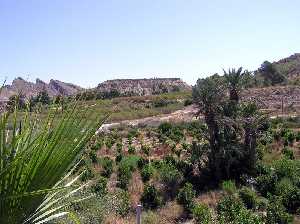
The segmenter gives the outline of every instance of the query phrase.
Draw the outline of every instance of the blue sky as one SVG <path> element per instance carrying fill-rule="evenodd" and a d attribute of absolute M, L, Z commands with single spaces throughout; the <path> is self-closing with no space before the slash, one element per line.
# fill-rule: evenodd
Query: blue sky
<path fill-rule="evenodd" d="M 86 87 L 95 87 L 99 82 L 109 79 L 122 78 L 179 77 L 193 85 L 198 78 L 207 76 L 231 67 L 242 66 L 250 70 L 254 70 L 265 60 L 274 61 L 300 51 L 300 0 L 253 0 L 249 1 L 239 0 L 232 1 L 214 0 L 102 0 L 0 0 L 0 82 L 6 77 L 9 83 L 13 78 L 20 76 L 31 81 L 37 78 L 48 81 L 52 78 L 74 83 Z"/>

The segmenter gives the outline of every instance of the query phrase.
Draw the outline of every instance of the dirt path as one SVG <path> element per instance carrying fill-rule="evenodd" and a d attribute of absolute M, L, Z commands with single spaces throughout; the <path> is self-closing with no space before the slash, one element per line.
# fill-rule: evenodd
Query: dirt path
<path fill-rule="evenodd" d="M 163 122 L 173 122 L 178 123 L 182 122 L 191 121 L 195 118 L 195 114 L 197 111 L 196 107 L 193 104 L 182 109 L 169 114 L 164 114 L 162 115 L 149 117 L 140 119 L 130 120 L 126 120 L 118 122 L 103 124 L 99 130 L 98 129 L 99 132 L 103 131 L 107 131 L 113 128 L 124 126 L 138 127 L 149 126 L 155 127 L 162 123 Z"/>

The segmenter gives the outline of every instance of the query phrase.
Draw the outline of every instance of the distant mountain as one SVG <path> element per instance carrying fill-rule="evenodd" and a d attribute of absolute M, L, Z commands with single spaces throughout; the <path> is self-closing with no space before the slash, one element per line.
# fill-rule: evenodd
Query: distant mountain
<path fill-rule="evenodd" d="M 46 83 L 39 79 L 37 79 L 35 83 L 29 82 L 25 80 L 20 77 L 14 79 L 11 85 L 8 85 L 4 86 L 0 94 L 0 100 L 2 101 L 6 101 L 11 96 L 20 93 L 25 96 L 28 97 L 37 95 L 39 92 L 45 90 L 51 97 L 59 95 L 70 96 L 68 95 L 73 95 L 83 90 L 84 89 L 80 87 L 73 84 L 63 82 L 56 80 L 51 79 L 49 83 Z"/>
<path fill-rule="evenodd" d="M 191 86 L 184 82 L 179 78 L 152 78 L 148 79 L 121 79 L 109 80 L 99 84 L 95 91 L 106 93 L 115 91 L 122 95 L 150 95 L 170 92 L 191 90 Z"/>

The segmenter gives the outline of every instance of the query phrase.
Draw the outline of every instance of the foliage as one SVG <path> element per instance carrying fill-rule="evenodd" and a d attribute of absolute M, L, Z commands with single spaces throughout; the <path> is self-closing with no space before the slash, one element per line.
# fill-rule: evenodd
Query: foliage
<path fill-rule="evenodd" d="M 283 83 L 286 81 L 286 77 L 282 74 L 280 72 L 273 64 L 267 61 L 265 61 L 258 70 L 258 71 L 264 79 L 264 84 L 268 86 L 269 85 L 274 85 Z"/>
<path fill-rule="evenodd" d="M 291 159 L 291 160 L 295 159 L 294 153 L 292 149 L 287 147 L 284 147 L 282 151 L 283 155 L 286 156 L 287 159 Z"/>
<path fill-rule="evenodd" d="M 185 183 L 184 187 L 180 189 L 178 194 L 177 197 L 177 201 L 181 204 L 182 204 L 185 210 L 189 212 L 193 212 L 192 211 L 194 207 L 194 198 L 196 193 L 195 192 L 193 189 L 193 185 L 190 183 Z"/>
<path fill-rule="evenodd" d="M 267 210 L 267 214 L 266 223 L 271 224 L 276 224 L 278 223 L 287 224 L 292 222 L 292 216 L 287 213 L 286 210 L 282 204 L 277 198 L 273 198 L 269 204 Z"/>
<path fill-rule="evenodd" d="M 85 171 L 81 174 L 80 179 L 82 182 L 86 182 L 86 181 L 91 179 L 95 177 L 95 173 L 94 172 L 90 166 L 87 166 Z"/>
<path fill-rule="evenodd" d="M 160 177 L 162 181 L 166 188 L 168 194 L 169 192 L 170 196 L 174 196 L 175 193 L 179 185 L 182 181 L 183 177 L 181 172 L 179 172 L 173 164 L 164 162 L 163 164 L 162 162 L 160 169 L 159 168 Z"/>
<path fill-rule="evenodd" d="M 241 203 L 240 199 L 233 195 L 228 195 L 224 197 L 223 197 L 217 206 L 218 219 L 220 223 L 224 224 L 229 223 L 233 223 L 240 224 L 238 223 L 249 224 L 262 224 L 264 223 L 262 218 L 250 210 L 248 210 L 244 207 L 242 201 Z"/>
<path fill-rule="evenodd" d="M 151 164 L 148 164 L 144 166 L 141 172 L 141 176 L 144 183 L 145 182 L 149 181 L 154 172 L 154 169 Z"/>
<path fill-rule="evenodd" d="M 135 150 L 136 151 L 134 146 L 130 145 L 129 145 L 128 149 L 128 153 L 131 154 L 135 154 Z"/>
<path fill-rule="evenodd" d="M 162 204 L 162 200 L 157 190 L 154 185 L 150 185 L 146 184 L 144 188 L 144 191 L 141 197 L 141 201 L 143 205 L 146 209 L 154 209 L 158 207 Z"/>
<path fill-rule="evenodd" d="M 117 195 L 116 195 L 119 200 L 119 205 L 118 203 L 117 210 L 116 208 L 118 214 L 124 217 L 125 216 L 127 215 L 130 209 L 130 200 L 129 193 L 127 191 L 121 190 L 118 193 L 117 191 Z"/>
<path fill-rule="evenodd" d="M 93 150 L 92 149 L 89 153 L 89 156 L 91 160 L 93 163 L 97 163 L 98 161 L 97 155 L 95 151 Z"/>
<path fill-rule="evenodd" d="M 208 158 L 208 167 L 214 180 L 218 182 L 223 179 L 238 178 L 241 174 L 246 173 L 253 174 L 255 171 L 255 165 L 257 161 L 257 140 L 266 120 L 259 114 L 257 106 L 253 103 L 239 103 L 239 93 L 243 86 L 242 81 L 246 72 L 240 68 L 237 70 L 230 70 L 224 73 L 224 78 L 216 75 L 203 79 L 199 79 L 193 89 L 193 98 L 199 109 L 198 113 L 204 115 L 205 122 L 207 126 L 207 137 L 209 144 L 209 151 L 202 156 Z"/>
<path fill-rule="evenodd" d="M 212 212 L 210 208 L 207 205 L 199 203 L 194 206 L 192 213 L 194 218 L 196 222 L 196 224 L 212 224 L 213 222 L 212 216 Z"/>
<path fill-rule="evenodd" d="M 140 221 L 144 224 L 155 224 L 159 223 L 160 219 L 159 221 L 160 218 L 158 214 L 150 210 L 142 214 L 142 221 Z"/>
<path fill-rule="evenodd" d="M 72 172 L 66 173 L 74 166 L 74 162 L 81 156 L 87 141 L 91 138 L 99 124 L 94 120 L 88 121 L 81 119 L 83 115 L 94 117 L 89 110 L 83 111 L 78 110 L 76 106 L 72 106 L 64 112 L 59 120 L 52 112 L 45 120 L 43 124 L 32 120 L 27 112 L 24 118 L 19 117 L 18 111 L 14 112 L 13 118 L 9 120 L 11 114 L 5 113 L 1 114 L 0 123 L 0 193 L 1 197 L 0 202 L 0 223 L 21 223 L 25 221 L 32 223 L 42 222 L 68 214 L 61 211 L 70 204 L 70 197 L 83 187 L 76 188 L 72 185 L 78 177 L 66 184 L 66 179 Z M 21 125 L 17 129 L 19 122 Z M 12 130 L 8 128 L 12 125 Z"/>
<path fill-rule="evenodd" d="M 93 188 L 94 192 L 98 194 L 99 195 L 105 195 L 107 192 L 107 185 L 108 181 L 107 178 L 103 177 L 100 177 L 97 181 L 93 186 Z"/>
<path fill-rule="evenodd" d="M 113 161 L 112 159 L 108 157 L 104 157 L 101 162 L 102 168 L 103 168 L 102 175 L 108 178 L 110 177 L 113 171 Z"/>
<path fill-rule="evenodd" d="M 237 191 L 236 186 L 234 182 L 230 180 L 226 181 L 223 181 L 222 186 L 222 190 L 229 194 L 233 194 Z"/>
<path fill-rule="evenodd" d="M 255 192 L 251 189 L 248 187 L 243 187 L 243 188 L 239 190 L 239 196 L 243 202 L 247 209 L 255 209 L 257 205 L 257 196 Z"/>

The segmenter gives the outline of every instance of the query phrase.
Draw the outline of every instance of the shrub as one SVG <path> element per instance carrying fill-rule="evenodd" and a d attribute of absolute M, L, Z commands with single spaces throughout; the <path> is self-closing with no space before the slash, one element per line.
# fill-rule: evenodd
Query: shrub
<path fill-rule="evenodd" d="M 140 170 L 144 168 L 143 167 L 149 162 L 147 160 L 141 157 L 138 161 L 137 164 L 137 165 Z"/>
<path fill-rule="evenodd" d="M 141 198 L 141 201 L 143 205 L 146 209 L 154 209 L 158 207 L 162 204 L 162 201 L 157 190 L 153 185 L 147 185 L 149 184 L 145 185 L 144 191 Z"/>
<path fill-rule="evenodd" d="M 278 179 L 275 173 L 273 172 L 269 172 L 271 173 L 261 175 L 259 176 L 255 179 L 256 181 L 257 190 L 264 196 L 267 196 L 268 193 L 273 193 L 275 188 L 275 185 Z"/>
<path fill-rule="evenodd" d="M 117 193 L 118 204 L 116 210 L 119 215 L 123 216 L 123 217 L 127 215 L 130 209 L 130 200 L 129 193 L 127 191 L 121 190 Z"/>
<path fill-rule="evenodd" d="M 160 134 L 167 135 L 167 136 L 170 135 L 172 128 L 172 124 L 170 123 L 164 122 L 166 123 L 161 123 L 158 128 Z"/>
<path fill-rule="evenodd" d="M 186 183 L 183 188 L 180 189 L 178 195 L 177 194 L 177 199 L 178 203 L 183 205 L 184 209 L 189 212 L 191 212 L 194 206 L 194 202 L 195 192 L 193 189 L 193 185 L 190 183 Z"/>
<path fill-rule="evenodd" d="M 225 180 L 222 184 L 222 187 L 223 191 L 224 191 L 229 194 L 232 194 L 236 192 L 236 186 L 234 182 L 230 180 L 226 181 Z"/>
<path fill-rule="evenodd" d="M 123 144 L 121 142 L 117 142 L 116 147 L 118 153 L 121 153 L 122 152 Z"/>
<path fill-rule="evenodd" d="M 123 155 L 120 153 L 118 153 L 115 159 L 116 163 L 118 163 L 123 159 Z"/>
<path fill-rule="evenodd" d="M 196 224 L 209 224 L 213 223 L 212 216 L 212 212 L 210 208 L 207 205 L 203 204 L 196 204 L 193 209 L 192 213 L 194 218 L 196 222 Z"/>
<path fill-rule="evenodd" d="M 102 160 L 101 164 L 103 169 L 102 174 L 104 176 L 108 178 L 110 177 L 113 171 L 113 160 L 108 157 L 104 157 Z"/>
<path fill-rule="evenodd" d="M 107 192 L 107 185 L 108 181 L 107 178 L 103 177 L 100 177 L 96 183 L 93 187 L 93 191 L 99 195 L 105 195 Z"/>
<path fill-rule="evenodd" d="M 132 176 L 132 172 L 130 167 L 129 164 L 125 163 L 121 164 L 120 165 L 118 171 L 118 181 L 117 186 L 123 189 L 127 189 L 129 182 Z"/>
<path fill-rule="evenodd" d="M 150 147 L 147 145 L 143 145 L 141 146 L 141 150 L 145 155 L 149 156 L 150 151 Z"/>
<path fill-rule="evenodd" d="M 246 208 L 250 209 L 254 209 L 256 207 L 257 203 L 257 196 L 255 192 L 251 189 L 247 187 L 243 187 L 239 192 L 239 195 L 241 199 L 246 207 Z"/>
<path fill-rule="evenodd" d="M 89 153 L 89 156 L 91 160 L 93 163 L 97 163 L 98 161 L 98 159 L 95 151 L 91 150 Z"/>
<path fill-rule="evenodd" d="M 88 167 L 87 168 L 82 174 L 80 178 L 82 182 L 83 181 L 84 182 L 90 179 L 94 178 L 95 175 L 92 169 Z"/>
<path fill-rule="evenodd" d="M 150 180 L 150 178 L 153 174 L 154 170 L 152 166 L 150 165 L 152 164 L 148 164 L 144 166 L 141 172 L 141 175 L 143 182 L 146 182 Z"/>
<path fill-rule="evenodd" d="M 293 183 L 290 179 L 286 178 L 283 178 L 276 184 L 275 189 L 275 193 L 282 198 L 282 203 L 288 210 L 290 212 L 294 213 L 300 206 L 300 188 L 293 184 Z"/>
<path fill-rule="evenodd" d="M 267 212 L 266 223 L 271 224 L 275 224 L 279 223 L 282 224 L 287 224 L 292 222 L 292 216 L 287 213 L 286 210 L 282 204 L 277 198 L 273 198 L 269 204 L 267 208 Z"/>
<path fill-rule="evenodd" d="M 160 176 L 160 177 L 163 183 L 166 187 L 168 192 L 169 192 L 171 197 L 175 196 L 175 193 L 179 184 L 180 184 L 183 178 L 182 173 L 177 170 L 175 166 L 169 163 L 163 163 L 160 169 L 159 168 Z"/>
<path fill-rule="evenodd" d="M 145 224 L 156 224 L 160 222 L 160 218 L 159 215 L 151 211 L 148 211 L 142 214 L 142 222 L 140 223 Z"/>
<path fill-rule="evenodd" d="M 288 159 L 292 159 L 291 160 L 295 159 L 293 150 L 292 149 L 288 147 L 284 147 L 282 151 L 283 155 Z"/>
<path fill-rule="evenodd" d="M 250 210 L 243 208 L 237 213 L 235 218 L 233 222 L 233 223 L 242 224 L 265 224 L 263 218 L 258 215 L 254 213 Z"/>
<path fill-rule="evenodd" d="M 91 147 L 91 149 L 95 151 L 99 150 L 102 146 L 103 145 L 102 141 L 96 141 Z"/>
<path fill-rule="evenodd" d="M 129 145 L 128 149 L 128 153 L 131 154 L 135 154 L 135 147 L 131 145 Z"/>
<path fill-rule="evenodd" d="M 220 200 L 217 206 L 217 211 L 219 219 L 223 221 L 224 223 L 228 222 L 227 223 L 233 222 L 236 219 L 237 215 L 243 208 L 243 203 L 240 201 L 241 200 L 233 195 L 226 195 Z"/>

